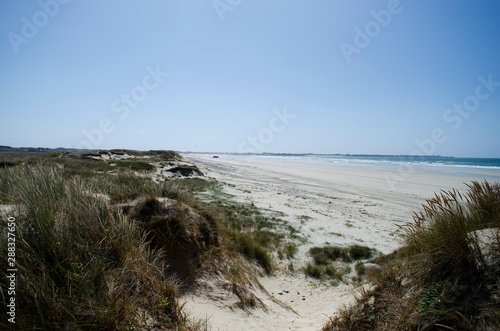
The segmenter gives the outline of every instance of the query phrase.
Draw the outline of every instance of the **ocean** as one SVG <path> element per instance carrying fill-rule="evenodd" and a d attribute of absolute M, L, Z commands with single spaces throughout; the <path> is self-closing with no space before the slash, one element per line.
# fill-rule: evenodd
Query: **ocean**
<path fill-rule="evenodd" d="M 245 155 L 239 155 L 231 154 L 232 157 L 249 159 L 288 162 L 316 162 L 338 164 L 349 163 L 388 167 L 396 167 L 408 165 L 414 166 L 435 167 L 457 168 L 483 170 L 500 171 L 500 158 L 466 158 L 433 156 L 398 156 L 376 155 L 336 155 L 314 154 L 267 154 Z"/>

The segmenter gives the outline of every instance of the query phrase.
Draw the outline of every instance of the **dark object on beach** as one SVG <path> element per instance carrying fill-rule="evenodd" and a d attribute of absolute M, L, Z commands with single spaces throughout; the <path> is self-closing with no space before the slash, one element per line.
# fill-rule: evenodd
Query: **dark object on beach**
<path fill-rule="evenodd" d="M 167 171 L 176 174 L 178 174 L 184 177 L 195 175 L 201 176 L 205 176 L 204 175 L 196 166 L 184 165 L 178 165 L 178 166 L 171 168 L 165 171 Z"/>
<path fill-rule="evenodd" d="M 213 158 L 219 158 L 219 156 L 215 155 L 214 154 Z"/>

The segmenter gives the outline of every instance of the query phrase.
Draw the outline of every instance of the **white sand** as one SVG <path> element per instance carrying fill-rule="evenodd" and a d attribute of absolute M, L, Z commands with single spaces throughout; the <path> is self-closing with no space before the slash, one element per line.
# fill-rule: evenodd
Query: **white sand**
<path fill-rule="evenodd" d="M 296 228 L 308 242 L 299 247 L 299 252 L 293 262 L 296 270 L 311 260 L 307 253 L 310 247 L 330 243 L 336 245 L 360 244 L 374 248 L 383 253 L 389 253 L 401 246 L 399 226 L 411 221 L 414 210 L 420 210 L 422 204 L 440 190 L 458 189 L 462 191 L 466 189 L 464 182 L 481 181 L 486 178 L 491 182 L 499 181 L 500 172 L 430 167 L 418 167 L 409 172 L 394 168 L 353 164 L 332 164 L 316 162 L 305 162 L 295 163 L 234 158 L 228 154 L 214 160 L 211 155 L 185 154 L 184 157 L 198 165 L 206 175 L 235 186 L 227 186 L 226 191 L 241 201 L 252 202 L 258 207 L 282 212 L 286 214 L 283 218 Z M 269 294 L 257 293 L 267 307 L 267 311 L 255 309 L 249 314 L 239 309 L 228 308 L 236 301 L 229 293 L 222 293 L 218 300 L 208 296 L 211 290 L 186 297 L 186 309 L 193 317 L 208 318 L 213 330 L 317 330 L 344 305 L 351 304 L 356 289 L 351 285 L 327 286 L 303 275 L 300 271 L 294 274 L 283 271 L 272 277 L 264 277 L 259 280 Z M 271 301 L 272 296 L 291 307 L 296 313 Z M 284 261 L 282 267 L 284 271 L 288 261 Z"/>

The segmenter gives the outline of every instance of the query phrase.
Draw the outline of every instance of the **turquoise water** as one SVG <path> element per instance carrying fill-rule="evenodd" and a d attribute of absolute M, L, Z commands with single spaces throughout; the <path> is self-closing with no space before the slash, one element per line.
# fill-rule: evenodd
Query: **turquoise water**
<path fill-rule="evenodd" d="M 463 167 L 484 168 L 490 168 L 500 170 L 500 159 L 486 158 L 452 158 L 448 157 L 426 156 L 417 157 L 407 156 L 320 156 L 319 158 L 328 162 L 341 162 L 360 163 L 380 165 L 386 164 L 387 165 L 396 165 L 405 164 L 429 166 Z"/>
<path fill-rule="evenodd" d="M 398 166 L 402 165 L 423 166 L 457 168 L 474 168 L 478 170 L 487 170 L 500 171 L 500 159 L 496 158 L 461 158 L 433 156 L 394 156 L 362 155 L 329 155 L 307 154 L 283 155 L 285 154 L 262 154 L 260 155 L 246 155 L 241 157 L 264 160 L 278 160 L 286 162 L 308 161 L 312 161 L 334 163 L 354 163 L 378 166 Z"/>

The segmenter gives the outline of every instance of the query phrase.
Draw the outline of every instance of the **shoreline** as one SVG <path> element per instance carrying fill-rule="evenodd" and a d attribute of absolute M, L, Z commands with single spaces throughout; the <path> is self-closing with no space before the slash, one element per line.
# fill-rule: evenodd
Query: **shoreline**
<path fill-rule="evenodd" d="M 393 178 L 398 182 L 395 184 L 418 183 L 418 178 L 415 181 L 415 177 L 435 177 L 438 175 L 446 176 L 445 181 L 441 180 L 443 186 L 435 185 L 431 180 L 423 183 L 434 187 L 434 191 L 427 191 L 432 193 L 436 190 L 459 188 L 464 188 L 463 182 L 486 179 L 491 182 L 500 181 L 500 167 L 494 167 L 435 164 L 433 165 L 427 164 L 414 164 L 347 162 L 340 161 L 332 162 L 321 160 L 296 159 L 292 157 L 270 156 L 262 156 L 231 154 L 221 154 L 218 159 L 213 159 L 211 154 L 183 153 L 186 157 L 203 162 L 222 161 L 229 164 L 244 166 L 260 166 L 264 169 L 275 171 L 280 167 L 283 168 L 296 166 L 297 170 L 294 174 L 300 178 L 299 167 L 305 168 L 303 169 L 316 167 L 317 170 L 334 173 L 346 169 L 364 169 L 368 174 L 349 172 L 342 172 L 346 176 L 359 175 L 368 178 L 373 178 L 379 180 L 378 186 L 382 189 L 387 188 L 387 182 Z"/>
<path fill-rule="evenodd" d="M 500 170 L 496 172 L 476 170 L 472 172 L 464 169 L 442 169 L 430 171 L 427 167 L 414 167 L 411 174 L 405 175 L 395 169 L 373 165 L 350 163 L 334 164 L 326 162 L 309 161 L 303 160 L 299 163 L 287 161 L 244 159 L 226 154 L 216 158 L 206 154 L 186 154 L 182 155 L 188 160 L 198 165 L 207 176 L 234 186 L 226 188 L 227 193 L 234 195 L 237 200 L 254 203 L 257 207 L 277 211 L 285 214 L 288 222 L 306 236 L 312 244 L 321 244 L 325 242 L 369 244 L 386 255 L 399 247 L 398 235 L 401 231 L 400 226 L 412 221 L 413 213 L 420 211 L 424 203 L 442 190 L 455 190 L 465 193 L 470 182 L 487 180 L 492 183 L 500 180 Z M 490 176 L 495 176 L 492 181 Z"/>
<path fill-rule="evenodd" d="M 208 320 L 214 330 L 251 329 L 285 330 L 291 329 L 320 329 L 327 321 L 344 307 L 354 302 L 354 298 L 361 288 L 366 287 L 351 283 L 332 286 L 305 276 L 301 269 L 312 260 L 308 252 L 311 247 L 329 245 L 346 246 L 356 244 L 373 248 L 383 254 L 388 254 L 401 247 L 401 226 L 412 221 L 413 212 L 421 210 L 422 204 L 442 189 L 464 191 L 468 188 L 464 183 L 473 180 L 482 181 L 481 176 L 488 175 L 483 172 L 461 176 L 454 175 L 451 171 L 435 172 L 420 168 L 391 188 L 386 177 L 398 175 L 397 169 L 358 164 L 319 164 L 315 162 L 304 162 L 298 163 L 239 159 L 224 154 L 215 159 L 210 155 L 190 154 L 184 153 L 182 157 L 197 165 L 206 176 L 225 183 L 224 192 L 233 195 L 235 200 L 253 204 L 258 208 L 282 213 L 283 217 L 304 239 L 298 246 L 298 251 L 293 260 L 294 272 L 286 271 L 289 260 L 279 261 L 278 272 L 271 276 L 260 277 L 259 281 L 271 296 L 294 310 L 288 310 L 275 304 L 265 295 L 260 295 L 267 306 L 267 311 L 254 311 L 250 314 L 230 309 L 222 304 L 201 296 L 186 297 L 186 308 L 194 316 Z M 306 301 L 299 300 L 291 293 L 307 293 Z"/>

